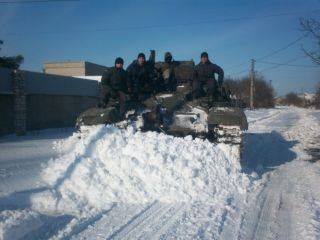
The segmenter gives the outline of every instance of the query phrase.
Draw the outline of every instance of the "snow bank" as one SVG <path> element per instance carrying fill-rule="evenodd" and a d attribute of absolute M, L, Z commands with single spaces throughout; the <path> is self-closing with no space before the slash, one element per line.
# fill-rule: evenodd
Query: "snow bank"
<path fill-rule="evenodd" d="M 50 187 L 48 191 L 34 195 L 31 200 L 34 209 L 41 212 L 58 214 L 59 213 L 80 214 L 84 211 L 91 212 L 95 209 L 100 211 L 109 209 L 116 202 L 138 204 L 156 201 L 171 203 L 176 202 L 190 202 L 197 201 L 209 203 L 223 202 L 238 193 L 245 193 L 249 182 L 248 176 L 241 172 L 238 147 L 221 144 L 215 144 L 198 139 L 193 140 L 191 137 L 177 138 L 160 133 L 150 132 L 140 132 L 131 127 L 125 130 L 121 130 L 113 126 L 95 126 L 83 128 L 81 138 L 76 134 L 64 141 L 58 143 L 57 146 L 77 143 L 71 152 L 49 162 L 42 174 L 43 180 L 47 182 Z"/>
<path fill-rule="evenodd" d="M 13 211 L 5 210 L 0 213 L 0 239 L 19 239 L 23 237 L 28 232 L 38 228 L 42 225 L 42 223 L 39 218 L 38 214 L 32 211 L 28 210 L 17 210 Z"/>

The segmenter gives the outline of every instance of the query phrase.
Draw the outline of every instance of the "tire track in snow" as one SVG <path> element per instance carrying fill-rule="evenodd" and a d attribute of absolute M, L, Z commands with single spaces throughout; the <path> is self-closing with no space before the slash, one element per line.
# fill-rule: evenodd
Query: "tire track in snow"
<path fill-rule="evenodd" d="M 112 235 L 114 232 L 119 230 L 119 228 L 127 223 L 136 215 L 140 213 L 145 209 L 145 205 L 129 204 L 124 204 L 120 203 L 122 204 L 117 204 L 117 206 L 107 213 L 103 215 L 101 219 L 91 226 L 90 226 L 82 232 L 78 234 L 73 236 L 72 239 L 106 239 L 106 237 Z"/>
<path fill-rule="evenodd" d="M 71 223 L 66 225 L 64 229 L 58 232 L 53 238 L 54 239 L 69 239 L 73 236 L 79 234 L 84 231 L 90 226 L 95 224 L 98 221 L 105 215 L 109 213 L 116 205 L 114 204 L 111 208 L 100 212 L 91 217 L 81 219 L 75 222 L 71 221 Z"/>
<path fill-rule="evenodd" d="M 156 202 L 149 206 L 144 210 L 140 213 L 135 216 L 106 239 L 158 239 L 162 237 L 166 232 L 181 216 L 185 208 L 185 204 L 172 204 Z"/>
<path fill-rule="evenodd" d="M 241 230 L 240 239 L 277 239 L 278 237 L 279 229 L 285 235 L 289 235 L 284 231 L 289 231 L 289 222 L 286 226 L 282 226 L 281 230 L 279 224 L 274 220 L 278 217 L 282 202 L 282 189 L 284 184 L 284 178 L 281 178 L 277 172 L 265 173 L 266 179 L 262 180 L 267 182 L 260 191 L 259 193 L 256 193 L 255 199 L 249 206 L 249 212 L 244 217 L 244 223 Z M 268 144 L 261 143 L 254 148 L 256 155 L 256 162 L 262 166 L 267 163 L 264 167 L 268 166 L 268 163 L 277 162 L 285 164 L 287 159 L 278 159 L 278 161 L 272 157 L 269 153 L 282 150 L 277 147 L 276 146 L 283 141 L 278 142 L 272 142 L 282 139 L 273 138 L 268 140 Z M 278 127 L 280 120 L 288 115 L 291 119 L 293 114 L 295 119 L 300 119 L 300 115 L 292 111 L 285 111 L 283 112 L 279 111 L 278 114 L 273 114 L 272 117 L 265 118 L 262 122 L 258 122 L 250 127 L 254 131 L 262 126 L 265 132 L 273 131 L 273 128 Z M 291 126 L 284 126 L 277 130 L 285 133 Z M 278 154 L 281 152 L 277 152 L 274 158 L 284 157 L 288 154 Z M 283 148 L 286 145 L 279 145 Z M 256 149 L 259 145 L 260 149 Z"/>
<path fill-rule="evenodd" d="M 114 204 L 113 207 L 105 211 L 100 212 L 91 217 L 78 220 L 68 225 L 62 230 L 58 233 L 51 239 L 113 239 L 117 238 L 119 234 L 121 234 L 129 227 L 138 219 L 142 219 L 146 218 L 149 214 L 151 215 L 159 210 L 161 206 L 156 201 L 141 209 L 135 205 L 130 206 L 126 208 L 126 207 L 117 206 L 117 204 Z M 98 229 L 97 225 L 100 225 Z"/>
<path fill-rule="evenodd" d="M 272 114 L 268 115 L 267 116 L 256 119 L 254 119 L 250 121 L 248 121 L 248 124 L 254 124 L 254 123 L 263 121 L 268 120 L 271 118 L 271 119 L 279 115 L 281 112 L 279 109 L 278 111 Z"/>
<path fill-rule="evenodd" d="M 151 217 L 157 214 L 157 212 L 161 210 L 162 206 L 156 201 L 155 201 L 149 205 L 136 215 L 134 216 L 127 222 L 105 239 L 108 239 L 106 240 L 118 239 L 122 239 L 129 234 L 132 230 Z"/>
<path fill-rule="evenodd" d="M 166 233 L 181 217 L 181 216 L 185 210 L 186 205 L 184 203 L 178 204 L 177 203 L 166 207 L 166 210 L 160 215 L 157 218 L 153 219 L 157 221 L 154 221 L 150 222 L 146 228 L 133 238 L 136 239 L 161 239 Z"/>
<path fill-rule="evenodd" d="M 86 229 L 91 225 L 92 225 L 100 219 L 101 219 L 103 215 L 107 214 L 114 206 L 111 209 L 104 211 L 96 215 L 77 225 L 77 227 L 71 232 L 69 236 L 68 236 L 63 239 L 70 239 L 71 236 L 79 233 Z"/>
<path fill-rule="evenodd" d="M 102 216 L 100 220 L 89 226 L 87 228 L 78 234 L 72 235 L 72 239 L 150 239 L 160 239 L 172 225 L 180 218 L 185 209 L 185 204 L 171 204 L 156 202 L 146 206 L 134 204 L 132 205 L 126 205 L 120 204 L 107 213 Z"/>
<path fill-rule="evenodd" d="M 263 181 L 266 185 L 260 190 L 260 193 L 254 193 L 251 197 L 251 203 L 248 208 L 249 212 L 245 215 L 239 239 L 317 239 L 317 233 L 319 233 L 319 221 L 317 221 L 317 206 L 311 207 L 315 198 L 320 199 L 318 194 L 316 198 L 314 194 L 320 188 L 315 186 L 311 179 L 317 179 L 317 175 L 309 178 L 310 175 L 314 175 L 315 167 L 303 161 L 309 159 L 305 152 L 305 147 L 314 142 L 314 138 L 319 127 L 318 120 L 310 116 L 309 110 L 303 109 L 293 108 L 273 119 L 268 119 L 262 123 L 257 123 L 251 126 L 252 130 L 260 130 L 261 126 L 265 132 L 275 129 L 280 132 L 286 141 L 295 141 L 295 144 L 289 149 L 297 155 L 292 162 L 283 161 L 282 165 L 272 172 L 265 174 Z M 272 152 L 272 146 L 262 146 L 262 150 L 257 152 L 257 160 L 263 159 L 262 155 L 266 148 L 270 148 L 269 152 Z M 288 119 L 292 124 L 283 124 L 283 118 Z M 282 157 L 278 152 L 274 152 L 274 158 Z"/>
<path fill-rule="evenodd" d="M 295 118 L 299 117 L 299 113 L 297 116 L 297 111 L 294 110 L 296 109 L 273 109 L 273 111 L 277 111 L 274 113 L 267 116 L 247 122 L 249 123 L 249 128 L 248 132 L 266 132 L 271 131 L 284 132 L 286 131 L 296 124 L 297 119 Z M 286 121 L 283 120 L 285 119 Z"/>
<path fill-rule="evenodd" d="M 253 240 L 258 239 L 276 239 L 276 237 L 272 231 L 269 230 L 271 230 L 273 226 L 271 226 L 275 223 L 274 220 L 277 216 L 278 210 L 281 202 L 279 196 L 279 195 L 281 191 L 279 188 L 280 187 L 282 183 L 278 181 L 278 184 L 272 185 L 276 188 L 265 188 L 266 192 L 265 192 L 261 195 L 262 199 L 257 201 L 261 202 L 261 206 L 260 204 L 261 209 L 260 212 L 258 209 L 258 214 L 257 221 L 255 225 L 254 223 L 253 233 L 252 237 L 248 238 Z M 256 220 L 252 219 L 252 223 Z"/>

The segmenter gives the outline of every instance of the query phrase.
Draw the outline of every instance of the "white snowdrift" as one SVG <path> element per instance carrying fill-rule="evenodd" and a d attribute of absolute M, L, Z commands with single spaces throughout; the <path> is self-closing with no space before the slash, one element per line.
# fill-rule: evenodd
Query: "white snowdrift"
<path fill-rule="evenodd" d="M 56 147 L 68 144 L 75 144 L 73 151 L 49 162 L 41 177 L 51 186 L 48 191 L 34 195 L 31 199 L 34 209 L 38 211 L 52 214 L 67 213 L 76 215 L 85 212 L 107 210 L 115 203 L 123 203 L 138 204 L 155 201 L 168 202 L 188 202 L 199 201 L 209 203 L 224 202 L 236 194 L 245 193 L 249 183 L 249 179 L 246 174 L 242 173 L 239 158 L 239 153 L 237 147 L 223 144 L 215 144 L 198 139 L 193 140 L 191 137 L 179 138 L 153 132 L 140 132 L 131 127 L 125 130 L 120 130 L 113 126 L 96 126 L 83 128 L 80 140 L 78 133 L 64 141 L 58 142 Z"/>
<path fill-rule="evenodd" d="M 30 210 L 15 210 L 13 211 L 7 210 L 0 212 L 0 239 L 20 239 L 29 231 L 31 231 L 38 228 L 42 225 L 42 223 L 39 218 L 38 214 Z"/>

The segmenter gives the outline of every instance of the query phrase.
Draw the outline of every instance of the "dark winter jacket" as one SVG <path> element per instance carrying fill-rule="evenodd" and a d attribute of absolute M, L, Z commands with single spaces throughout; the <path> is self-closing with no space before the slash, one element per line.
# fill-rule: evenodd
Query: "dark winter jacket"
<path fill-rule="evenodd" d="M 118 69 L 114 67 L 111 68 L 104 72 L 101 80 L 102 88 L 106 96 L 105 97 L 113 99 L 118 99 L 120 95 L 120 93 L 128 93 L 127 80 L 127 74 L 125 70 L 121 68 L 122 69 Z"/>
<path fill-rule="evenodd" d="M 135 60 L 128 66 L 127 71 L 129 87 L 132 95 L 137 96 L 141 94 L 145 94 L 150 93 L 153 91 L 153 75 L 151 67 L 148 61 L 144 65 L 140 66 L 137 60 Z"/>
<path fill-rule="evenodd" d="M 222 68 L 217 65 L 212 63 L 209 60 L 205 63 L 199 63 L 199 64 L 195 66 L 193 77 L 193 90 L 196 90 L 203 89 L 204 85 L 208 87 L 208 89 L 213 89 L 217 87 L 216 84 L 215 74 L 218 74 L 218 82 L 219 86 L 222 86 L 223 81 L 224 77 L 224 72 Z"/>

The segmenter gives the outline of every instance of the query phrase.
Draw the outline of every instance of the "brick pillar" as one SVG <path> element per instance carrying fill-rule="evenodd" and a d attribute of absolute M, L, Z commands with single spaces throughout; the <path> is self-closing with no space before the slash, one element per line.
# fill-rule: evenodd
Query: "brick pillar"
<path fill-rule="evenodd" d="M 20 136 L 20 135 L 24 135 L 26 132 L 26 99 L 25 82 L 21 74 L 18 70 L 13 70 L 12 73 L 12 82 L 14 97 L 14 119 L 15 133 Z"/>

